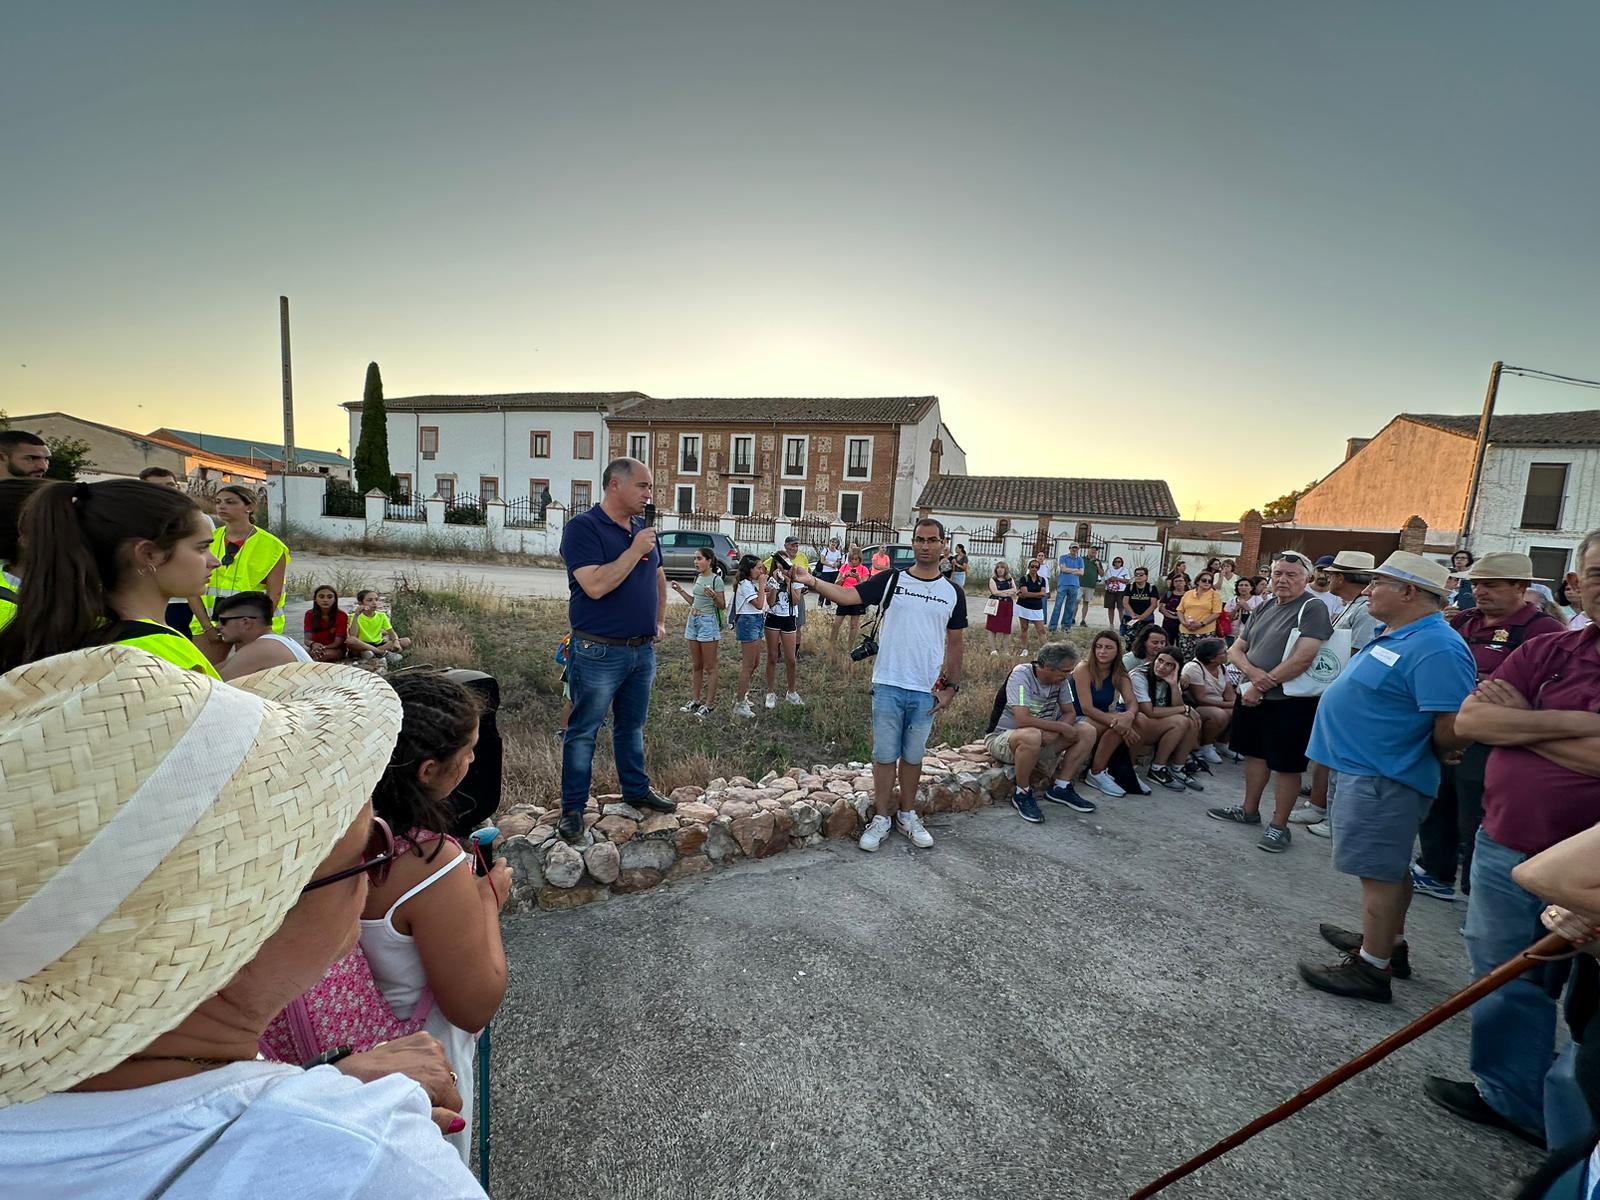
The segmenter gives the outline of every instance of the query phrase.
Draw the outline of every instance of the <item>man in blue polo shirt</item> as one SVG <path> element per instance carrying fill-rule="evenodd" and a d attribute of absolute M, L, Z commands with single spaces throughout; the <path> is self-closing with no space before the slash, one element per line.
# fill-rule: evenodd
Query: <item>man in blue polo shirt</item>
<path fill-rule="evenodd" d="M 640 461 L 624 458 L 609 462 L 602 476 L 602 502 L 567 521 L 560 551 L 568 573 L 570 641 L 567 672 L 573 705 L 563 745 L 562 810 L 557 832 L 570 843 L 584 837 L 583 815 L 589 799 L 595 738 L 608 710 L 613 712 L 613 747 L 624 800 L 633 806 L 671 813 L 677 805 L 651 788 L 644 764 L 644 729 L 655 670 L 654 644 L 663 637 L 667 587 L 654 529 L 648 526 L 643 515 L 652 494 L 652 472 Z"/>
<path fill-rule="evenodd" d="M 1058 571 L 1056 599 L 1049 620 L 1049 629 L 1053 631 L 1057 629 L 1069 630 L 1073 626 L 1077 608 L 1080 586 L 1085 570 L 1085 563 L 1077 544 L 1072 544 L 1066 553 L 1059 556 L 1057 561 Z"/>
<path fill-rule="evenodd" d="M 1370 614 L 1382 630 L 1360 650 L 1321 696 L 1307 752 L 1308 758 L 1330 768 L 1328 813 L 1336 869 L 1361 879 L 1364 916 L 1360 933 L 1323 923 L 1321 936 L 1346 954 L 1337 965 L 1299 963 L 1299 973 L 1311 987 L 1341 995 L 1387 1003 L 1391 1000 L 1391 980 L 1411 975 L 1403 921 L 1413 894 L 1410 875 L 1411 851 L 1419 826 L 1440 786 L 1440 756 L 1457 752 L 1469 741 L 1455 734 L 1456 715 L 1475 685 L 1475 666 L 1465 642 L 1442 618 L 1441 609 L 1449 592 L 1448 569 L 1417 554 L 1396 551 L 1378 568 L 1366 590 Z"/>

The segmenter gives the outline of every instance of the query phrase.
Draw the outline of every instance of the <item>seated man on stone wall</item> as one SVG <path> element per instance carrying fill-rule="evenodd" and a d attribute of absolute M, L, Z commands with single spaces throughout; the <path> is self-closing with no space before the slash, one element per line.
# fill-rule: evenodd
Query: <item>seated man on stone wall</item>
<path fill-rule="evenodd" d="M 1053 785 L 1045 792 L 1045 798 L 1080 812 L 1094 812 L 1097 805 L 1075 792 L 1072 781 L 1087 762 L 1095 741 L 1095 730 L 1077 711 L 1070 677 L 1081 655 L 1073 643 L 1058 641 L 1041 646 L 1034 661 L 1014 667 L 997 700 L 996 724 L 985 740 L 985 747 L 996 762 L 1015 766 L 1014 806 L 1025 821 L 1040 824 L 1043 819 L 1031 786 L 1034 768 L 1042 756 L 1060 754 Z"/>

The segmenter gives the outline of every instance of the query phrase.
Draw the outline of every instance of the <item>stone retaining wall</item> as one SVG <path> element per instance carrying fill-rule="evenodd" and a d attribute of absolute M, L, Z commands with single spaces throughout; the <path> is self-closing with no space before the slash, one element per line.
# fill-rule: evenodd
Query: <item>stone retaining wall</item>
<path fill-rule="evenodd" d="M 780 852 L 819 844 L 824 838 L 858 838 L 873 809 L 871 765 L 850 763 L 831 767 L 795 768 L 754 781 L 741 777 L 711 780 L 705 787 L 680 787 L 670 795 L 679 804 L 676 814 L 643 813 L 614 795 L 591 798 L 584 820 L 586 835 L 572 846 L 555 836 L 559 808 L 514 805 L 496 820 L 501 833 L 494 852 L 507 858 L 514 876 L 508 911 L 570 908 L 596 901 L 611 893 L 633 893 L 745 859 L 765 858 Z M 1011 772 L 994 764 L 980 742 L 959 748 L 941 747 L 926 754 L 916 807 L 923 814 L 965 811 L 1009 799 Z"/>

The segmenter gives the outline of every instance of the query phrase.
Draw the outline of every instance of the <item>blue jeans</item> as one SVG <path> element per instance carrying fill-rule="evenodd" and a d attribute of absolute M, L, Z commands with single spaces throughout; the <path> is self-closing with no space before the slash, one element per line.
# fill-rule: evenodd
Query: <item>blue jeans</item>
<path fill-rule="evenodd" d="M 872 689 L 872 725 L 873 735 L 872 758 L 875 763 L 893 764 L 898 761 L 908 765 L 921 764 L 931 728 L 935 700 L 931 691 L 916 691 L 895 686 L 875 683 Z"/>
<path fill-rule="evenodd" d="M 582 812 L 589 800 L 596 735 L 609 708 L 613 713 L 613 747 L 623 796 L 636 798 L 650 794 L 650 783 L 644 767 L 644 729 L 656 665 L 654 645 L 648 643 L 635 647 L 608 645 L 573 635 L 569 652 L 568 679 L 573 707 L 563 745 L 562 784 L 562 811 Z"/>
<path fill-rule="evenodd" d="M 1048 623 L 1050 629 L 1055 630 L 1058 626 L 1069 629 L 1074 625 L 1080 589 L 1076 586 L 1060 586 L 1057 590 L 1053 608 Z M 1065 621 L 1061 620 L 1065 609 Z"/>
<path fill-rule="evenodd" d="M 1554 1059 L 1559 1000 L 1542 983 L 1538 968 L 1479 1000 L 1471 1009 L 1471 1066 L 1480 1094 L 1498 1113 L 1527 1130 L 1545 1134 L 1551 1148 L 1576 1140 L 1573 1132 L 1589 1129 L 1591 1117 L 1572 1076 L 1570 1062 Z M 1464 931 L 1474 979 L 1482 976 L 1545 934 L 1538 917 L 1545 903 L 1513 882 L 1510 870 L 1530 856 L 1495 843 L 1481 827 L 1477 833 L 1471 873 L 1472 892 Z"/>

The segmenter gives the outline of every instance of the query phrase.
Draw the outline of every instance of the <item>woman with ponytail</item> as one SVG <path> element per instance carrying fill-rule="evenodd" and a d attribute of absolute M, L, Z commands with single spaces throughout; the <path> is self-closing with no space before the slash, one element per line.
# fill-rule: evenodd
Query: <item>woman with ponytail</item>
<path fill-rule="evenodd" d="M 209 549 L 217 562 L 208 583 L 188 595 L 194 618 L 190 629 L 212 663 L 221 663 L 229 650 L 210 614 L 216 600 L 242 592 L 260 591 L 266 593 L 275 606 L 270 632 L 282 635 L 285 625 L 283 609 L 286 575 L 291 556 L 284 542 L 253 523 L 258 498 L 251 488 L 235 484 L 217 489 L 216 516 L 221 523 L 215 530 Z"/>
<path fill-rule="evenodd" d="M 95 483 L 52 482 L 40 485 L 22 510 L 20 538 L 27 557 L 14 619 L 0 632 L 0 672 L 49 656 L 100 644 L 121 643 L 142 648 L 178 665 L 216 676 L 217 672 L 186 636 L 162 623 L 168 597 L 197 594 L 217 563 L 210 552 L 211 526 L 198 506 L 184 494 L 133 480 L 111 480 Z"/>

